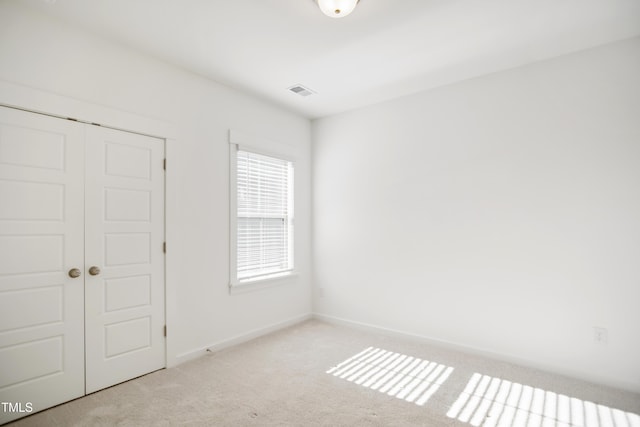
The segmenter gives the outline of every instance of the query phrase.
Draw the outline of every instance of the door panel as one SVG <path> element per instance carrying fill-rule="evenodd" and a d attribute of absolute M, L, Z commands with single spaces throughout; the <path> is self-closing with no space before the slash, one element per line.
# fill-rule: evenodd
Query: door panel
<path fill-rule="evenodd" d="M 12 109 L 0 107 L 0 367 L 0 401 L 25 404 L 31 401 L 34 412 L 84 395 L 84 299 L 83 276 L 72 280 L 67 273 L 71 268 L 84 268 L 84 146 L 82 129 L 77 123 Z M 0 424 L 27 414 L 0 411 Z"/>
<path fill-rule="evenodd" d="M 97 266 L 102 271 L 97 275 L 86 274 L 86 386 L 89 393 L 161 368 L 165 366 L 164 321 L 164 177 L 163 168 L 164 148 L 163 141 L 155 138 L 92 126 L 87 129 L 86 162 L 88 173 L 86 179 L 86 233 L 95 237 L 86 240 L 86 267 Z"/>

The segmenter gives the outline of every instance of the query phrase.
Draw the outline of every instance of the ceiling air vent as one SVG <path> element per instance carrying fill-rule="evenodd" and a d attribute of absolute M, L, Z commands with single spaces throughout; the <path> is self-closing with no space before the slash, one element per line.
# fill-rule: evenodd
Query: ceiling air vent
<path fill-rule="evenodd" d="M 288 88 L 290 91 L 301 96 L 305 97 L 310 95 L 315 94 L 315 92 L 306 87 L 303 86 L 298 84 Z"/>

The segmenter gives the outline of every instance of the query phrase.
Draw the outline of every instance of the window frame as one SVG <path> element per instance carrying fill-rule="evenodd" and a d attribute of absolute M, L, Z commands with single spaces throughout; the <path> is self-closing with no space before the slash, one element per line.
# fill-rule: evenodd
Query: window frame
<path fill-rule="evenodd" d="M 229 130 L 229 173 L 230 177 L 229 220 L 230 227 L 229 232 L 230 251 L 229 256 L 230 277 L 229 282 L 229 288 L 231 293 L 248 291 L 264 287 L 277 285 L 289 278 L 297 276 L 295 257 L 295 199 L 296 161 L 293 148 L 269 141 L 250 138 L 236 131 Z M 238 207 L 237 156 L 238 151 L 243 151 L 279 159 L 290 163 L 292 170 L 292 180 L 289 191 L 289 204 L 291 212 L 288 216 L 289 220 L 288 228 L 289 262 L 291 269 L 284 271 L 243 279 L 238 279 L 237 251 Z"/>

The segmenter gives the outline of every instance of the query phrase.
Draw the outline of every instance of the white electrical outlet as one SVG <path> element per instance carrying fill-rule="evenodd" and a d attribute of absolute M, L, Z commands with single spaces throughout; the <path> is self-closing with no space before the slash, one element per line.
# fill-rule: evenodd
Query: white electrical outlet
<path fill-rule="evenodd" d="M 606 344 L 608 341 L 608 332 L 606 328 L 599 327 L 595 327 L 593 328 L 594 332 L 594 339 L 596 343 L 602 344 Z"/>

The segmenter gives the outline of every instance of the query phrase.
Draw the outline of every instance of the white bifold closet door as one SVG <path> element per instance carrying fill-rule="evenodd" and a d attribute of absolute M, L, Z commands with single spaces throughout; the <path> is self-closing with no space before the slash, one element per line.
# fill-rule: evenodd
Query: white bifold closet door
<path fill-rule="evenodd" d="M 30 406 L 37 411 L 161 368 L 165 366 L 164 313 L 164 175 L 163 170 L 164 140 L 7 108 L 0 108 L 0 401 Z M 26 412 L 0 411 L 0 423 L 24 416 Z"/>
<path fill-rule="evenodd" d="M 85 298 L 86 392 L 90 393 L 165 366 L 164 321 L 164 201 L 163 142 L 154 138 L 88 125 L 86 130 L 85 217 Z M 90 269 L 95 266 L 102 270 L 96 275 L 91 275 Z"/>
<path fill-rule="evenodd" d="M 84 295 L 83 276 L 74 279 L 67 274 L 70 269 L 84 267 L 84 130 L 77 123 L 0 107 L 0 401 L 25 405 L 31 401 L 34 410 L 50 406 L 84 395 Z M 28 414 L 0 410 L 0 423 Z"/>

